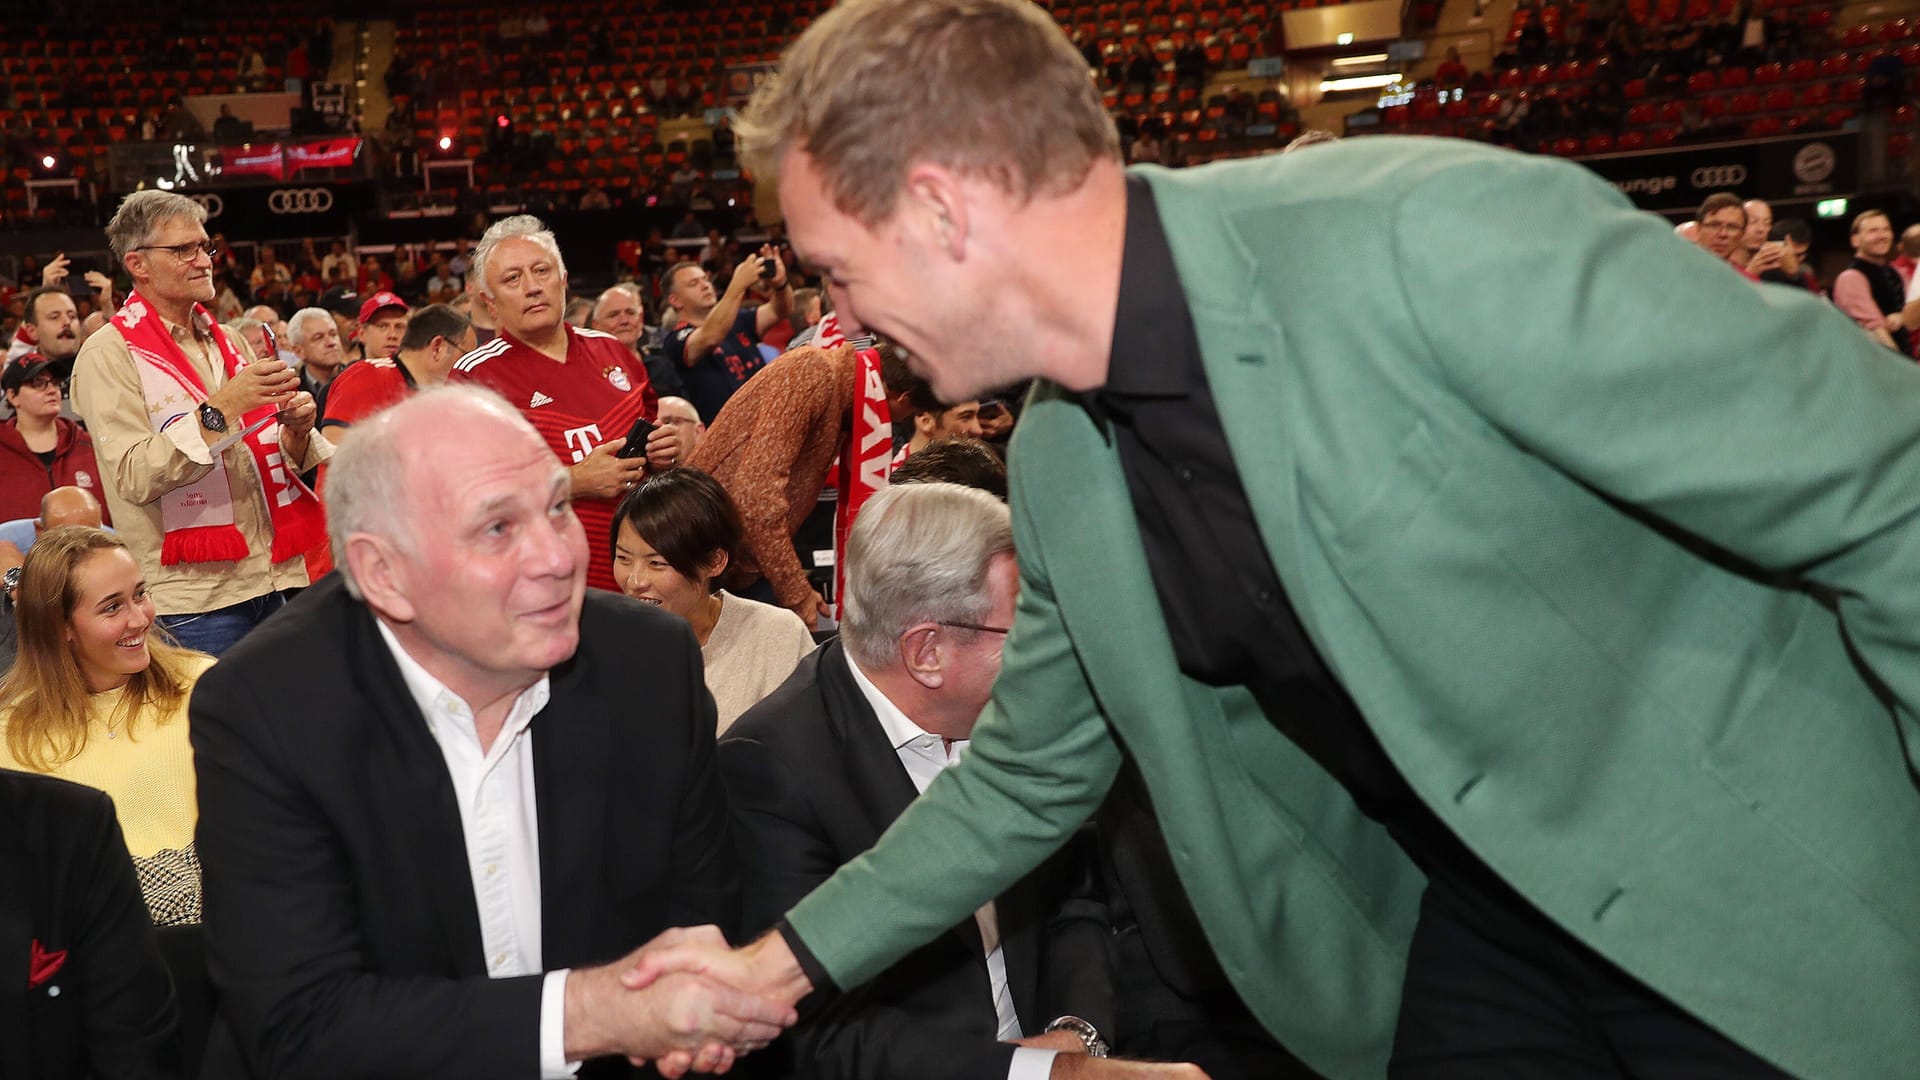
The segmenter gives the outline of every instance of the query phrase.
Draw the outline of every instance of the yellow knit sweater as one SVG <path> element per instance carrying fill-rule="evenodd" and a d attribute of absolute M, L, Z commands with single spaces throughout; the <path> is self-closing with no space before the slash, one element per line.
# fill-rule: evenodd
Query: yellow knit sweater
<path fill-rule="evenodd" d="M 51 775 L 102 790 L 111 795 L 131 855 L 146 858 L 161 850 L 183 848 L 192 843 L 197 816 L 195 776 L 188 735 L 187 696 L 183 696 L 176 709 L 163 713 L 151 708 L 140 710 L 129 724 L 120 717 L 108 728 L 121 692 L 117 690 L 93 695 L 89 704 L 89 726 L 85 746 L 77 756 L 47 771 Z M 189 688 L 213 662 L 212 657 L 190 657 L 185 672 Z M 0 737 L 0 767 L 38 772 L 15 760 Z"/>

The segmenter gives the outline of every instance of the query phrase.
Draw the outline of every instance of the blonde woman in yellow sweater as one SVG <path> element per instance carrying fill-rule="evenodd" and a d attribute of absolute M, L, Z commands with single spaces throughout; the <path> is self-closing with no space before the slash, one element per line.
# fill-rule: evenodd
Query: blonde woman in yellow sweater
<path fill-rule="evenodd" d="M 118 538 L 99 528 L 67 527 L 44 533 L 29 550 L 15 595 L 19 655 L 0 686 L 0 767 L 51 775 L 104 790 L 112 797 L 125 838 L 139 870 L 143 894 L 157 925 L 199 921 L 200 900 L 198 865 L 192 848 L 197 806 L 186 710 L 192 685 L 214 659 L 163 641 L 139 566 Z"/>

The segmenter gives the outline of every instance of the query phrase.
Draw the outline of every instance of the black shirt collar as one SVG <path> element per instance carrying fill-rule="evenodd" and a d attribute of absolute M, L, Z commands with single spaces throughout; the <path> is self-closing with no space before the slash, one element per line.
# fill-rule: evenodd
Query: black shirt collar
<path fill-rule="evenodd" d="M 1130 398 L 1186 396 L 1204 383 L 1204 374 L 1198 370 L 1198 349 L 1190 313 L 1152 192 L 1145 179 L 1131 175 L 1126 180 L 1127 206 L 1122 268 L 1108 373 L 1104 387 L 1090 396 L 1089 405 L 1101 414 L 1111 407 L 1126 411 Z"/>

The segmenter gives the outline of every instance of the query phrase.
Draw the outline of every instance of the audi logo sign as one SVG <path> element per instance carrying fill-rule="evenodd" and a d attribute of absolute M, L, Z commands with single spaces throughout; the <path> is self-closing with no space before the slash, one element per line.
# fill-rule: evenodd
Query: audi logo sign
<path fill-rule="evenodd" d="M 302 188 L 298 189 L 277 189 L 269 195 L 267 202 L 269 212 L 278 215 L 325 213 L 334 208 L 334 197 L 332 192 L 325 188 Z"/>
<path fill-rule="evenodd" d="M 1736 187 L 1744 183 L 1748 177 L 1748 170 L 1745 165 L 1737 164 L 1699 167 L 1691 172 L 1690 181 L 1694 189 L 1716 189 Z"/>
<path fill-rule="evenodd" d="M 220 218 L 224 211 L 224 200 L 218 193 L 194 193 L 187 196 L 202 206 L 206 213 L 208 219 Z"/>

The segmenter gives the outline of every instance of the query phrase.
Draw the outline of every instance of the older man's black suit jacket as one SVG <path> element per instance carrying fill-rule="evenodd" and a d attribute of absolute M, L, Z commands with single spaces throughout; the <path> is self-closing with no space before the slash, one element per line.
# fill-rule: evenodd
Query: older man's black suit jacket
<path fill-rule="evenodd" d="M 746 935 L 770 926 L 813 887 L 872 845 L 919 793 L 849 671 L 841 644 L 834 640 L 807 657 L 783 685 L 729 728 L 719 750 L 740 841 Z M 804 1015 L 800 1026 L 767 1053 L 746 1059 L 754 1076 L 785 1074 L 822 1080 L 992 1080 L 1005 1077 L 1013 1049 L 996 1041 L 997 1023 L 980 933 L 970 918 L 894 965 L 872 982 Z M 1105 907 L 1092 886 L 1091 863 L 1081 844 L 1071 843 L 994 902 L 1015 1013 L 1030 1034 L 1061 1014 L 1078 1015 L 1111 1034 L 1113 1009 Z"/>
<path fill-rule="evenodd" d="M 336 574 L 313 588 L 231 650 L 197 685 L 190 709 L 201 805 L 197 844 L 203 864 L 211 973 L 222 997 L 204 1068 L 207 1076 L 524 1078 L 538 1075 L 540 975 L 489 980 L 460 818 L 446 764 L 366 606 L 350 598 Z M 532 723 L 541 879 L 543 961 L 548 970 L 608 963 L 672 925 L 735 924 L 739 885 L 727 835 L 727 809 L 714 758 L 715 715 L 694 639 L 684 621 L 625 598 L 589 589 L 576 654 L 550 672 L 551 701 Z"/>

